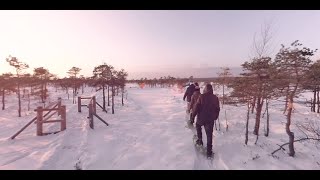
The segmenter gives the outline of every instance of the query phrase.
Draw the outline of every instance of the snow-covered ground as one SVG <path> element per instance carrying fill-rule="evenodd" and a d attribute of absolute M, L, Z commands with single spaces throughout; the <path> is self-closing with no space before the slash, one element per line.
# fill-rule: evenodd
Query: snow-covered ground
<path fill-rule="evenodd" d="M 215 154 L 212 166 L 203 156 L 197 156 L 192 140 L 194 131 L 186 127 L 186 103 L 182 99 L 184 91 L 175 88 L 148 88 L 140 89 L 136 85 L 128 84 L 127 89 L 128 93 L 125 105 L 121 107 L 121 96 L 115 98 L 115 114 L 111 114 L 110 106 L 107 114 L 97 107 L 97 114 L 111 125 L 107 126 L 94 117 L 95 130 L 89 128 L 87 116 L 88 111 L 86 107 L 82 107 L 82 113 L 78 113 L 76 104 L 72 104 L 72 97 L 68 100 L 65 91 L 56 91 L 50 88 L 51 102 L 62 96 L 62 102 L 67 108 L 67 129 L 61 133 L 37 137 L 34 123 L 13 140 L 9 138 L 35 116 L 34 109 L 39 105 L 36 100 L 32 101 L 31 111 L 27 111 L 27 101 L 23 101 L 23 110 L 22 117 L 17 117 L 17 99 L 15 94 L 7 97 L 6 110 L 0 110 L 0 169 L 131 169 L 173 169 L 184 169 L 188 170 L 197 169 L 320 169 L 320 162 L 319 143 L 311 141 L 295 142 L 296 157 L 290 157 L 282 151 L 275 153 L 276 157 L 269 155 L 282 144 L 288 142 L 288 138 L 285 132 L 285 117 L 282 113 L 283 104 L 271 101 L 270 114 L 270 137 L 263 136 L 265 118 L 262 119 L 258 143 L 254 145 L 255 137 L 252 133 L 254 122 L 254 114 L 250 114 L 249 141 L 247 147 L 244 143 L 244 139 L 246 116 L 246 106 L 238 107 L 225 105 L 221 110 L 220 119 L 221 130 L 214 130 L 213 150 Z M 296 103 L 293 118 L 292 130 L 297 138 L 302 137 L 302 133 L 295 127 L 294 123 L 312 120 L 319 122 L 319 114 L 311 113 L 308 107 Z M 84 96 L 96 95 L 98 103 L 102 103 L 102 91 L 95 92 L 89 86 L 85 90 Z M 59 124 L 45 124 L 44 132 L 59 130 Z M 207 138 L 203 129 L 204 144 Z M 227 117 L 229 129 L 225 130 Z M 220 88 L 217 93 L 221 95 Z"/>

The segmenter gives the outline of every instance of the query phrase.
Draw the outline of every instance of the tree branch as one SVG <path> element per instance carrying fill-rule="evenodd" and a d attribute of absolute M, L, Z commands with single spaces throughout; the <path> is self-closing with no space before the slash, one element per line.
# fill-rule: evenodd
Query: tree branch
<path fill-rule="evenodd" d="M 316 138 L 311 138 L 307 137 L 309 138 L 304 138 L 296 140 L 293 141 L 295 142 L 307 140 L 311 140 L 320 141 L 320 139 Z M 286 143 L 282 145 L 277 149 L 271 153 L 272 157 L 274 154 L 275 153 L 280 150 L 285 148 L 282 147 L 289 144 L 290 143 Z M 278 143 L 277 145 L 279 146 Z"/>

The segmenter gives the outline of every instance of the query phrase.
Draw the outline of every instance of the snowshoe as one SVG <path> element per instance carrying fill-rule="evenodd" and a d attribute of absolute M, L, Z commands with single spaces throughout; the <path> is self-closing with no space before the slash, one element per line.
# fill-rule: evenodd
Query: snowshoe
<path fill-rule="evenodd" d="M 199 139 L 196 141 L 196 145 L 199 146 L 203 146 L 203 141 Z"/>
<path fill-rule="evenodd" d="M 207 153 L 207 159 L 212 160 L 210 159 L 214 159 L 213 158 L 214 153 L 210 152 L 212 153 Z"/>

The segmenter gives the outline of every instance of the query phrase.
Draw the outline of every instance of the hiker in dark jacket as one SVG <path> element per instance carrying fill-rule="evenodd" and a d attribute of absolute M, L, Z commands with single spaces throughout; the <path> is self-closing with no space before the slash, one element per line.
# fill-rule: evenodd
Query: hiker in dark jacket
<path fill-rule="evenodd" d="M 184 95 L 183 100 L 185 101 L 186 96 L 187 98 L 187 103 L 188 101 L 187 109 L 187 113 L 190 113 L 189 109 L 190 107 L 191 97 L 193 94 L 196 86 L 198 86 L 198 85 L 197 81 L 196 83 L 193 84 L 193 83 L 188 87 Z"/>
<path fill-rule="evenodd" d="M 189 86 L 186 90 L 185 94 L 184 94 L 183 98 L 184 102 L 187 97 L 187 102 L 190 102 L 191 101 L 191 97 L 193 93 L 195 88 L 195 84 L 191 83 L 193 84 L 189 85 Z"/>
<path fill-rule="evenodd" d="M 191 111 L 190 116 L 190 124 L 193 124 L 194 122 L 194 118 L 192 116 L 192 111 L 194 108 L 197 101 L 201 94 L 200 92 L 200 88 L 201 87 L 197 86 L 196 85 L 195 90 L 191 98 L 190 106 L 188 110 L 189 110 L 190 113 Z"/>
<path fill-rule="evenodd" d="M 197 145 L 203 145 L 202 136 L 202 131 L 201 127 L 204 126 L 207 137 L 207 157 L 212 157 L 212 138 L 214 123 L 214 121 L 218 119 L 219 113 L 220 111 L 219 100 L 217 96 L 213 94 L 213 89 L 211 84 L 207 84 L 204 90 L 203 94 L 201 94 L 194 108 L 193 109 L 192 115 L 193 119 L 196 115 L 197 116 L 197 120 L 196 124 L 197 134 L 198 139 L 197 140 Z"/>

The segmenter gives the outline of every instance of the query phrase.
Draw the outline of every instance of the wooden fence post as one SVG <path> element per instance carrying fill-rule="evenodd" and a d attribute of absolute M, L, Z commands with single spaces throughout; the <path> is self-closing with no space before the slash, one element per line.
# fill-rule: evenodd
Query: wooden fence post
<path fill-rule="evenodd" d="M 41 109 L 43 109 L 40 105 L 37 109 L 37 136 L 41 136 L 43 135 L 42 131 L 43 132 L 42 124 L 43 116 L 43 110 Z"/>
<path fill-rule="evenodd" d="M 62 119 L 61 124 L 61 131 L 65 130 L 66 128 L 66 106 L 64 105 L 62 106 L 61 106 L 60 110 L 59 110 L 61 114 L 61 121 Z"/>
<path fill-rule="evenodd" d="M 61 109 L 61 97 L 59 97 L 58 100 L 58 109 Z M 58 116 L 62 115 L 61 114 L 60 110 L 59 112 L 58 110 Z"/>
<path fill-rule="evenodd" d="M 93 111 L 96 115 L 96 96 L 93 96 L 93 103 L 92 101 L 93 105 Z"/>
<path fill-rule="evenodd" d="M 81 112 L 81 98 L 82 97 L 78 96 L 78 112 Z"/>
<path fill-rule="evenodd" d="M 89 125 L 91 129 L 94 129 L 93 118 L 93 104 L 91 103 L 88 105 L 89 109 Z"/>

